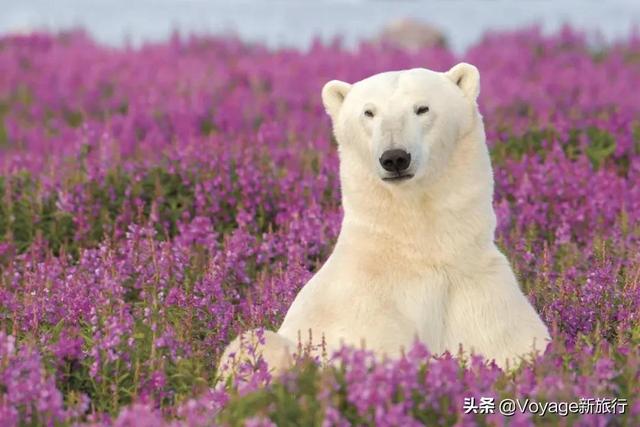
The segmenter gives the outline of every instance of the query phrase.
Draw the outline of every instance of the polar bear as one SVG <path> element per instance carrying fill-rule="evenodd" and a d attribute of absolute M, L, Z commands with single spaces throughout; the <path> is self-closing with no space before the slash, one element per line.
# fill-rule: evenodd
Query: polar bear
<path fill-rule="evenodd" d="M 513 366 L 524 357 L 544 350 L 550 338 L 547 328 L 520 289 L 509 263 L 494 242 L 496 218 L 492 205 L 494 183 L 483 123 L 477 104 L 480 86 L 478 69 L 462 62 L 444 73 L 421 68 L 377 74 L 353 84 L 335 80 L 327 83 L 322 90 L 323 103 L 332 121 L 340 159 L 340 178 L 344 215 L 336 245 L 327 261 L 297 295 L 277 333 L 267 332 L 262 354 L 275 371 L 289 364 L 299 338 L 310 332 L 315 345 L 322 341 L 328 354 L 345 344 L 365 347 L 379 354 L 394 358 L 419 339 L 436 355 L 447 351 L 457 355 L 460 349 L 493 359 L 500 367 Z M 238 338 L 225 351 L 223 361 L 240 348 Z"/>

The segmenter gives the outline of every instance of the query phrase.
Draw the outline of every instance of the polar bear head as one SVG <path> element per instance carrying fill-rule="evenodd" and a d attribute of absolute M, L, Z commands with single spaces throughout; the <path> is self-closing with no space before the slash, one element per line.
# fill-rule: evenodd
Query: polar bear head
<path fill-rule="evenodd" d="M 323 103 L 332 120 L 341 158 L 341 168 L 344 173 L 357 174 L 359 178 L 372 178 L 381 185 L 397 188 L 414 183 L 421 185 L 438 176 L 447 164 L 457 144 L 463 137 L 474 129 L 480 119 L 476 101 L 479 94 L 479 72 L 475 66 L 461 62 L 446 72 L 437 72 L 422 68 L 380 73 L 353 84 L 335 80 L 328 82 L 322 90 Z"/>

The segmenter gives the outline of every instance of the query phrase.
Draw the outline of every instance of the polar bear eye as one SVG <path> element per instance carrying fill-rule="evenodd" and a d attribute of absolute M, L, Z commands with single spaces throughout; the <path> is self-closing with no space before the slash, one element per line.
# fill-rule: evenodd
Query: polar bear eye
<path fill-rule="evenodd" d="M 371 110 L 368 109 L 364 111 L 364 115 L 367 117 L 372 118 L 374 117 L 374 114 L 372 110 Z"/>
<path fill-rule="evenodd" d="M 415 110 L 416 115 L 421 115 L 426 113 L 429 111 L 429 107 L 427 106 L 417 106 Z"/>

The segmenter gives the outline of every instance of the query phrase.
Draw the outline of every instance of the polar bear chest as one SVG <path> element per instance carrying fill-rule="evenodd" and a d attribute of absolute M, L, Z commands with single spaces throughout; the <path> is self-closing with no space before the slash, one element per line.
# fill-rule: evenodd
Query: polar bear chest
<path fill-rule="evenodd" d="M 443 351 L 444 322 L 447 288 L 441 277 L 431 273 L 404 275 L 369 275 L 355 268 L 340 270 L 339 279 L 330 274 L 320 273 L 305 286 L 292 305 L 279 332 L 295 341 L 299 336 L 306 337 L 311 330 L 315 341 L 322 339 L 327 345 L 329 351 L 336 350 L 343 344 L 359 346 L 364 343 L 366 348 L 391 355 L 397 355 L 401 350 L 410 348 L 416 340 L 422 341 L 434 352 Z"/>

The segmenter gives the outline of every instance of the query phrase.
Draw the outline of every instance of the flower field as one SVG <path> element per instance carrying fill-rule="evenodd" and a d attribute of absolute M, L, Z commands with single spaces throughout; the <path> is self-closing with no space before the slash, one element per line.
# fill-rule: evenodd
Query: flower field
<path fill-rule="evenodd" d="M 442 47 L 412 52 L 364 44 L 354 51 L 317 42 L 307 51 L 272 50 L 227 39 L 174 37 L 166 43 L 116 49 L 98 45 L 82 33 L 0 37 L 0 425 L 103 425 L 136 426 L 181 425 L 514 425 L 640 425 L 640 217 L 640 37 L 597 47 L 569 28 L 548 37 L 533 28 L 510 33 L 489 34 L 459 58 Z M 340 228 L 341 214 L 337 152 L 320 98 L 321 85 L 334 78 L 352 82 L 381 71 L 417 67 L 445 70 L 462 59 L 476 65 L 481 73 L 480 103 L 495 170 L 499 244 L 511 261 L 523 289 L 552 330 L 553 342 L 544 355 L 507 373 L 477 357 L 463 364 L 450 355 L 434 359 L 418 344 L 400 360 L 375 360 L 366 350 L 346 348 L 336 355 L 337 365 L 324 369 L 306 360 L 280 378 L 270 378 L 262 362 L 247 367 L 242 382 L 219 382 L 215 367 L 226 344 L 240 332 L 254 327 L 277 328 L 298 290 L 329 255 Z M 465 398 L 527 398 L 540 402 L 577 402 L 581 399 L 627 399 L 624 414 L 569 414 L 563 417 L 517 412 L 511 417 L 465 411 Z"/>

